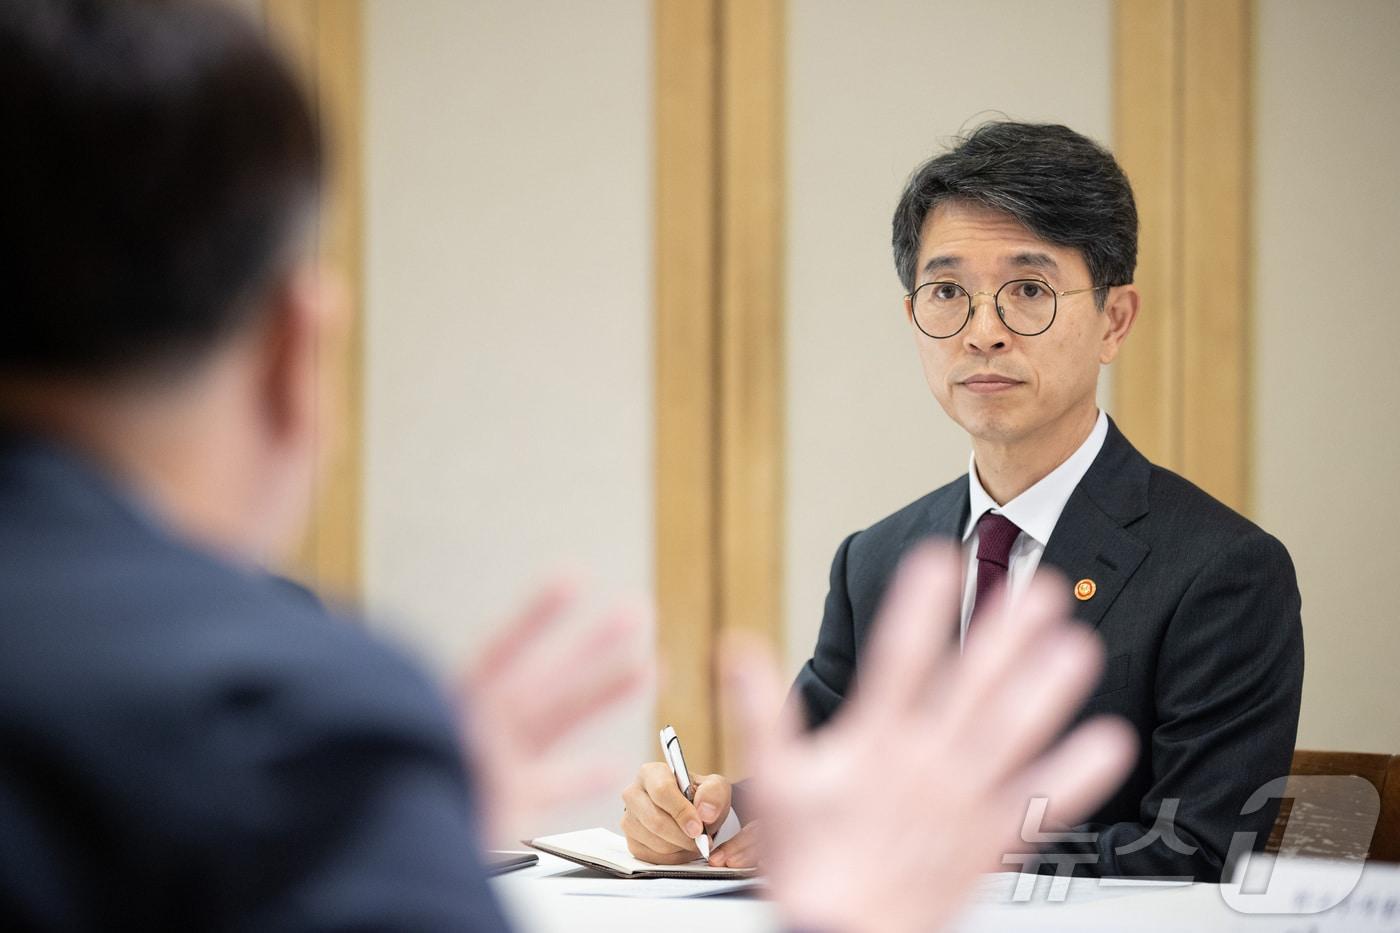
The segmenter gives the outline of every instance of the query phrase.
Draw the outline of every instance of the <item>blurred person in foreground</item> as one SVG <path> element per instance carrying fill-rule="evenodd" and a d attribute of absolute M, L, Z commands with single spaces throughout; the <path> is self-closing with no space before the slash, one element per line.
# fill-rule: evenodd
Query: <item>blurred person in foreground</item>
<path fill-rule="evenodd" d="M 486 650 L 449 700 L 398 653 L 259 566 L 295 535 L 310 487 L 316 350 L 341 320 L 336 290 L 316 267 L 306 238 L 324 181 L 321 144 L 304 95 L 254 26 L 223 5 L 113 0 L 11 0 L 0 8 L 0 166 L 11 188 L 0 228 L 0 766 L 0 915 L 20 929 L 502 929 L 505 924 L 483 874 L 479 841 L 506 839 L 527 815 L 599 786 L 593 762 L 570 759 L 560 745 L 584 721 L 634 694 L 646 680 L 644 610 L 623 607 L 581 628 L 564 663 L 539 647 L 573 601 L 569 584 L 548 586 Z M 957 574 L 952 555 L 932 548 L 909 557 L 872 650 L 870 687 L 813 739 L 777 715 L 772 666 L 753 648 L 732 653 L 728 677 L 755 764 L 755 811 L 766 814 L 773 892 L 786 923 L 825 931 L 926 928 L 947 918 L 1005 840 L 987 832 L 987 819 L 1027 793 L 1047 794 L 1069 815 L 1087 812 L 1116 784 L 1132 758 L 1132 739 L 1119 722 L 1099 721 L 1059 735 L 1102 663 L 1093 637 L 1066 624 L 1063 595 L 1033 588 L 1016 617 L 993 620 L 978 650 L 956 663 L 927 620 L 951 609 Z M 875 808 L 854 794 L 880 772 L 887 791 Z"/>
<path fill-rule="evenodd" d="M 1236 833 L 1252 833 L 1256 850 L 1268 840 L 1279 801 L 1250 809 L 1254 791 L 1290 770 L 1301 703 L 1303 651 L 1299 593 L 1291 558 L 1278 540 L 1180 476 L 1149 462 L 1097 405 L 1100 373 L 1116 358 L 1139 312 L 1140 296 L 1134 285 L 1139 220 L 1128 180 L 1109 151 L 1064 126 L 992 121 L 916 169 L 896 206 L 892 225 L 895 266 L 906 293 L 903 311 L 931 395 L 966 435 L 972 450 L 968 472 L 841 542 L 831 566 L 825 611 L 812 656 L 796 677 L 791 696 L 813 728 L 828 721 L 867 676 L 865 654 L 876 610 L 899 559 L 914 544 L 932 536 L 961 548 L 963 582 L 945 636 L 970 646 L 979 639 L 985 607 L 998 595 L 1021 593 L 1040 568 L 1053 568 L 1075 595 L 1074 616 L 1102 638 L 1108 661 L 1080 715 L 1114 714 L 1132 723 L 1144 752 L 1123 785 L 1083 823 L 1043 846 L 1007 849 L 1005 867 L 1065 873 L 1218 881 Z M 716 865 L 754 865 L 764 827 L 721 775 L 700 775 L 693 805 L 678 793 L 664 763 L 649 763 L 625 791 L 622 827 L 634 855 L 656 861 L 690 859 L 701 823 L 723 843 L 710 856 Z M 1031 814 L 1024 802 L 1002 817 L 1017 824 Z M 877 780 L 863 792 L 876 800 L 884 791 Z"/>

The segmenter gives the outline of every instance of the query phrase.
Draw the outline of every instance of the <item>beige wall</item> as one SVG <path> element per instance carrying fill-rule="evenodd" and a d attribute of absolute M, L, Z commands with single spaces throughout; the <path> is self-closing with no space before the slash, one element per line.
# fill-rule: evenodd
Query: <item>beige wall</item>
<path fill-rule="evenodd" d="M 605 587 L 649 587 L 651 571 L 651 135 L 649 2 L 394 3 L 367 2 L 367 394 L 365 587 L 371 604 L 393 611 L 384 624 L 443 669 L 473 647 L 543 567 L 567 559 L 593 567 Z M 1110 0 L 1049 4 L 898 0 L 860 4 L 791 0 L 789 9 L 786 659 L 794 670 L 815 641 L 830 558 L 840 539 L 965 470 L 967 442 L 927 393 L 911 342 L 889 253 L 889 217 L 908 172 L 952 135 L 992 113 L 1061 122 L 1111 142 Z M 1301 745 L 1400 752 L 1400 634 L 1393 528 L 1400 524 L 1399 369 L 1387 360 L 1400 335 L 1386 276 L 1396 267 L 1400 204 L 1393 154 L 1400 151 L 1400 7 L 1391 2 L 1264 2 L 1258 4 L 1255 230 L 1254 515 L 1294 553 L 1303 592 L 1308 661 Z M 642 707 L 603 735 L 622 760 L 655 756 Z M 615 806 L 607 800 L 569 819 L 610 824 Z"/>
<path fill-rule="evenodd" d="M 857 3 L 792 0 L 789 12 L 788 398 L 786 603 L 788 663 L 794 671 L 810 654 L 820 621 L 830 561 L 840 540 L 965 471 L 969 452 L 965 434 L 945 416 L 925 385 L 905 318 L 890 249 L 890 217 L 908 174 L 956 133 L 998 113 L 1018 119 L 1062 122 L 1105 143 L 1111 142 L 1110 4 L 1106 1 L 1044 3 L 917 0 Z"/>
<path fill-rule="evenodd" d="M 1400 753 L 1400 387 L 1400 294 L 1393 284 L 1400 261 L 1400 7 L 1391 0 L 1298 0 L 1257 5 L 1256 95 L 1254 464 L 1255 518 L 1287 544 L 1297 566 L 1302 596 L 1307 655 L 1300 746 Z"/>
<path fill-rule="evenodd" d="M 366 6 L 366 304 L 365 589 L 370 605 L 387 611 L 383 625 L 443 670 L 468 653 L 544 571 L 563 562 L 590 568 L 601 592 L 651 589 L 651 325 L 650 8 L 646 0 L 491 2 L 369 0 Z M 655 753 L 648 700 L 596 736 L 623 763 Z M 611 799 L 560 818 L 555 827 L 615 823 L 617 804 Z"/>

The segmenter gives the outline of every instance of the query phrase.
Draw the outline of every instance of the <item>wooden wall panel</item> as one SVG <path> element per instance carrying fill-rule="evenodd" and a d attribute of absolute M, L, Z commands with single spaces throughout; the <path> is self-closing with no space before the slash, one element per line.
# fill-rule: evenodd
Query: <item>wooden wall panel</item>
<path fill-rule="evenodd" d="M 698 770 L 732 769 L 736 758 L 723 737 L 714 659 L 723 630 L 745 629 L 777 642 L 782 618 L 783 362 L 784 9 L 781 0 L 657 0 L 655 7 L 657 148 L 656 300 L 657 584 L 660 650 L 664 671 L 657 720 L 674 724 Z"/>
<path fill-rule="evenodd" d="M 1236 509 L 1246 510 L 1249 503 L 1249 235 L 1251 0 L 1118 0 L 1115 9 L 1115 149 L 1133 184 L 1140 212 L 1141 234 L 1137 281 L 1144 297 L 1140 317 L 1114 371 L 1114 412 L 1125 431 L 1152 461 L 1178 471 Z"/>
<path fill-rule="evenodd" d="M 264 0 L 263 9 L 270 33 L 288 50 L 306 82 L 327 144 L 331 173 L 316 231 L 318 258 L 344 284 L 346 320 L 326 334 L 319 352 L 317 470 L 312 493 L 312 515 L 290 572 L 337 598 L 354 599 L 360 586 L 363 352 L 360 301 L 362 293 L 362 12 L 360 0 Z"/>
<path fill-rule="evenodd" d="M 658 607 L 658 647 L 663 673 L 658 694 L 658 721 L 675 725 L 692 767 L 704 771 L 718 769 L 718 738 L 712 663 L 717 627 L 717 444 L 718 378 L 717 359 L 718 135 L 718 0 L 657 0 L 654 9 L 656 141 L 655 369 L 656 517 L 656 596 Z"/>
<path fill-rule="evenodd" d="M 1154 463 L 1180 470 L 1181 442 L 1180 396 L 1181 392 L 1180 340 L 1182 335 L 1180 293 L 1175 289 L 1180 249 L 1180 8 L 1176 0 L 1135 0 L 1117 5 L 1114 29 L 1116 52 L 1114 64 L 1116 155 L 1134 186 L 1140 222 L 1139 257 L 1136 282 L 1142 295 L 1142 310 L 1114 368 L 1114 417 L 1128 430 L 1135 445 Z"/>
<path fill-rule="evenodd" d="M 721 64 L 720 331 L 720 549 L 718 583 L 721 630 L 743 630 L 760 636 L 778 649 L 781 634 L 783 573 L 782 544 L 784 489 L 784 340 L 783 259 L 785 38 L 782 0 L 724 0 L 721 9 Z M 722 744 L 723 764 L 730 773 L 739 769 L 737 742 L 727 739 Z"/>
<path fill-rule="evenodd" d="M 1221 500 L 1242 512 L 1248 508 L 1249 405 L 1250 151 L 1250 0 L 1197 0 L 1184 5 L 1182 124 L 1183 135 L 1182 204 L 1180 270 L 1184 339 L 1182 343 L 1182 473 Z"/>

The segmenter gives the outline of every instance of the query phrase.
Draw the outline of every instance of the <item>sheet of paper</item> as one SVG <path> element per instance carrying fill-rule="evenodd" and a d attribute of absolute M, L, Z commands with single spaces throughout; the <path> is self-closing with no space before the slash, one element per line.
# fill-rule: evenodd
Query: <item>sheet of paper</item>
<path fill-rule="evenodd" d="M 954 928 L 959 933 L 1002 933 L 1009 929 L 1033 929 L 1040 933 L 1122 933 L 1177 933 L 1182 930 L 1208 930 L 1223 933 L 1400 933 L 1400 866 L 1373 862 L 1361 866 L 1336 860 L 1276 859 L 1255 853 L 1246 874 L 1228 884 L 1153 882 L 1136 879 L 1074 879 L 1063 902 L 1047 901 L 1037 886 L 1037 899 L 1020 903 L 1004 899 L 1015 883 L 999 874 L 982 880 L 975 900 Z"/>
<path fill-rule="evenodd" d="M 758 887 L 762 883 L 756 878 L 729 880 L 693 879 L 625 879 L 601 876 L 595 873 L 580 873 L 579 876 L 561 875 L 551 880 L 551 888 L 564 895 L 625 897 L 634 898 L 685 898 L 704 897 Z"/>
<path fill-rule="evenodd" d="M 1121 897 L 1158 889 L 1184 886 L 1183 882 L 1112 878 L 1058 878 L 1014 872 L 1000 872 L 984 875 L 979 881 L 970 900 L 979 904 L 1077 903 Z"/>
<path fill-rule="evenodd" d="M 1293 915 L 1298 921 L 1297 928 L 1321 931 L 1400 931 L 1400 864 L 1254 854 L 1237 864 L 1234 878 L 1219 887 L 1221 899 L 1236 912 L 1253 918 L 1263 915 Z"/>

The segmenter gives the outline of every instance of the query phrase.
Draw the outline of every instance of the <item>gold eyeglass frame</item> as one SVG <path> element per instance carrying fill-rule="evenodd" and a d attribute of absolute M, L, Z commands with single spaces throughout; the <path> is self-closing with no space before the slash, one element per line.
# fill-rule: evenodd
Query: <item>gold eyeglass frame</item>
<path fill-rule="evenodd" d="M 981 291 L 970 292 L 959 283 L 948 280 L 935 280 L 921 284 L 904 297 L 906 312 L 919 331 L 931 339 L 939 340 L 950 339 L 966 328 L 976 311 L 975 298 L 979 296 L 992 297 L 994 310 L 1004 326 L 1011 332 L 1020 336 L 1031 337 L 1043 334 L 1053 325 L 1058 313 L 1058 299 L 1088 292 L 1093 292 L 1113 287 L 1107 284 L 1060 291 L 1041 278 L 1022 278 L 1007 280 L 994 292 Z M 944 284 L 959 288 L 968 298 L 968 311 L 961 325 L 951 333 L 940 337 L 929 333 L 920 324 L 913 310 L 915 295 L 924 288 Z M 1022 333 L 1008 324 L 998 299 L 1000 294 L 1007 286 L 1023 282 L 1031 282 L 1045 287 L 1055 298 L 1055 304 L 1049 321 L 1044 328 L 1033 333 Z"/>

